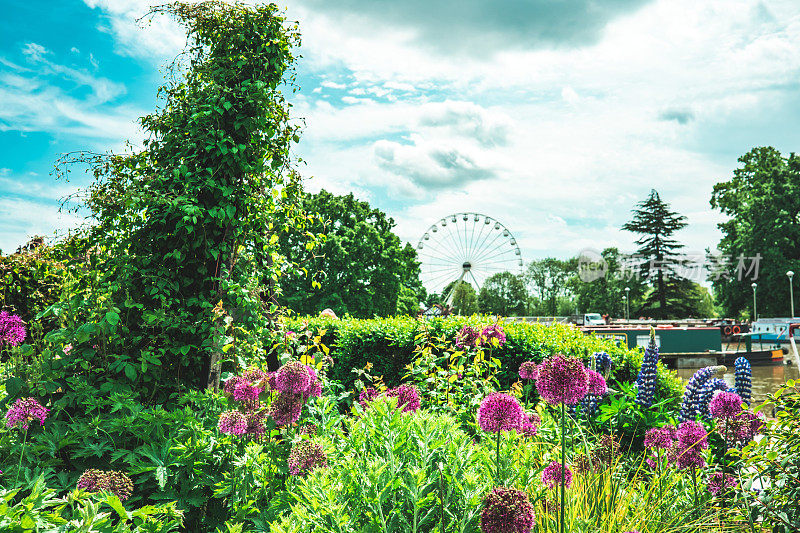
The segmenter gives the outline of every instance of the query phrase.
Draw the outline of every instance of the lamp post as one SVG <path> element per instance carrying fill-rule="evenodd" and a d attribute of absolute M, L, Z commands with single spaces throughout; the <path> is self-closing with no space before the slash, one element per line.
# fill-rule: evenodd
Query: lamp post
<path fill-rule="evenodd" d="M 753 290 L 753 321 L 756 321 L 757 319 L 756 295 L 757 283 L 753 282 L 751 286 Z"/>
<path fill-rule="evenodd" d="M 630 287 L 625 287 L 626 297 L 625 296 L 626 312 L 626 321 L 630 320 L 629 319 L 629 295 Z"/>
<path fill-rule="evenodd" d="M 790 298 L 791 318 L 794 318 L 794 311 L 793 288 L 793 280 L 794 272 L 790 270 L 786 274 L 789 280 Z"/>

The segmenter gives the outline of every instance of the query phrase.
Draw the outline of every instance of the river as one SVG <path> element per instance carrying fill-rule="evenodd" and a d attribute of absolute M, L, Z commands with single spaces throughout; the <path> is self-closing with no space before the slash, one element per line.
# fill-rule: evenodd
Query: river
<path fill-rule="evenodd" d="M 800 373 L 795 365 L 782 365 L 760 366 L 752 366 L 752 394 L 754 403 L 759 403 L 766 399 L 767 394 L 773 393 L 781 387 L 787 380 L 800 378 Z M 686 382 L 698 369 L 678 369 L 677 374 Z M 730 386 L 734 386 L 734 373 L 733 368 L 729 368 L 729 371 L 722 377 Z"/>

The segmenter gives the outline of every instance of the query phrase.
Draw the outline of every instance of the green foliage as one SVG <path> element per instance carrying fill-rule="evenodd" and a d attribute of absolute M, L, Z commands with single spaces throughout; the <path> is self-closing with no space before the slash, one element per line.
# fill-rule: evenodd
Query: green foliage
<path fill-rule="evenodd" d="M 503 316 L 513 316 L 524 315 L 526 311 L 527 295 L 523 279 L 520 275 L 515 275 L 510 272 L 501 272 L 487 278 L 480 289 L 478 296 L 478 304 L 480 312 L 486 314 L 493 314 Z"/>
<path fill-rule="evenodd" d="M 739 473 L 747 479 L 745 488 L 761 487 L 762 492 L 752 500 L 752 510 L 755 518 L 761 517 L 774 524 L 772 531 L 776 533 L 788 533 L 800 530 L 800 449 L 800 383 L 790 380 L 760 407 L 762 411 L 769 407 L 775 408 L 775 420 L 768 425 L 765 438 L 751 443 L 742 451 L 745 468 Z"/>
<path fill-rule="evenodd" d="M 602 314 L 607 314 L 612 317 L 625 317 L 626 312 L 624 296 L 630 297 L 630 304 L 631 318 L 638 316 L 633 313 L 642 307 L 642 302 L 647 289 L 644 279 L 640 276 L 634 275 L 628 275 L 623 264 L 624 257 L 617 248 L 606 248 L 601 253 L 602 258 L 605 262 L 606 272 L 604 276 L 592 281 L 583 281 L 576 275 L 571 278 L 570 284 L 576 296 L 578 309 L 583 312 L 594 312 Z M 625 291 L 626 286 L 631 291 Z"/>
<path fill-rule="evenodd" d="M 757 147 L 739 158 L 741 166 L 733 171 L 733 175 L 729 180 L 715 184 L 710 202 L 711 206 L 730 218 L 718 225 L 723 235 L 717 247 L 725 260 L 718 264 L 720 271 L 712 275 L 713 286 L 718 300 L 723 306 L 726 316 L 737 316 L 744 311 L 752 312 L 752 292 L 750 285 L 754 279 L 754 272 L 749 272 L 754 256 L 760 255 L 757 278 L 758 288 L 758 314 L 766 316 L 790 316 L 789 293 L 787 271 L 800 272 L 800 156 L 793 153 L 786 158 L 774 147 Z M 744 258 L 740 268 L 740 257 Z"/>
<path fill-rule="evenodd" d="M 458 331 L 466 324 L 482 327 L 494 322 L 490 317 L 459 317 L 420 319 L 405 317 L 363 320 L 353 319 L 298 318 L 287 322 L 287 328 L 299 330 L 306 327 L 312 330 L 326 330 L 322 342 L 329 347 L 335 363 L 329 376 L 351 390 L 355 378 L 350 370 L 371 364 L 373 373 L 383 377 L 387 385 L 392 386 L 400 383 L 414 357 L 417 335 L 427 331 L 432 338 L 443 338 L 452 344 Z M 639 349 L 630 350 L 610 340 L 586 335 L 572 326 L 560 324 L 546 325 L 522 322 L 511 322 L 502 324 L 508 341 L 503 346 L 492 351 L 492 356 L 500 360 L 501 366 L 497 375 L 500 387 L 507 388 L 516 380 L 519 366 L 524 361 L 540 361 L 557 353 L 578 357 L 585 361 L 594 351 L 607 351 L 615 362 L 613 381 L 634 381 L 641 365 L 642 353 Z M 679 399 L 683 389 L 681 382 L 674 374 L 659 367 L 659 394 Z"/>
<path fill-rule="evenodd" d="M 13 490 L 0 490 L 0 530 L 9 533 L 35 531 L 59 532 L 80 531 L 103 533 L 166 533 L 177 530 L 182 525 L 181 512 L 176 509 L 174 502 L 161 505 L 146 506 L 133 510 L 128 510 L 115 495 L 106 493 L 94 495 L 79 491 L 73 491 L 64 498 L 57 498 L 55 490 L 46 487 L 43 478 L 38 477 L 29 491 Z"/>
<path fill-rule="evenodd" d="M 303 194 L 302 206 L 305 211 L 316 214 L 315 222 L 305 227 L 303 231 L 291 230 L 280 235 L 280 250 L 289 260 L 302 265 L 302 270 L 293 275 L 284 277 L 280 283 L 283 290 L 282 302 L 297 313 L 313 315 L 329 307 L 339 316 L 349 315 L 364 318 L 393 315 L 397 312 L 407 313 L 411 310 L 416 313 L 417 302 L 425 295 L 420 282 L 416 250 L 409 244 L 403 245 L 392 229 L 395 225 L 394 220 L 378 209 L 373 208 L 366 202 L 357 200 L 352 193 L 345 196 L 337 196 L 323 190 L 316 194 Z M 324 235 L 324 243 L 317 247 L 308 247 L 308 231 Z"/>
<path fill-rule="evenodd" d="M 569 314 L 574 310 L 568 280 L 576 273 L 577 259 L 560 260 L 553 258 L 544 258 L 544 259 L 532 261 L 527 265 L 524 278 L 530 290 L 531 299 L 528 314 L 542 316 L 561 316 Z"/>

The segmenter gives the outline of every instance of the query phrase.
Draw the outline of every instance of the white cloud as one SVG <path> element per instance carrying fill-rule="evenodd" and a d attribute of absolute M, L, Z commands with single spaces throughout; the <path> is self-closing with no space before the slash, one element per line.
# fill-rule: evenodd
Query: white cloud
<path fill-rule="evenodd" d="M 70 229 L 78 226 L 84 221 L 79 217 L 70 213 L 59 213 L 57 203 L 13 197 L 4 196 L 0 198 L 0 217 L 4 222 L 0 227 L 0 249 L 5 253 L 12 253 L 21 245 L 35 235 L 52 236 L 63 234 Z"/>

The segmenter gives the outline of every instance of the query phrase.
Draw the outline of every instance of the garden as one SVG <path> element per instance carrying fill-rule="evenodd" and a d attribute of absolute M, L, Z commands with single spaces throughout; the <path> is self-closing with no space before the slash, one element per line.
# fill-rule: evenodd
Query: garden
<path fill-rule="evenodd" d="M 326 237 L 315 231 L 318 214 L 299 208 L 303 183 L 293 165 L 291 146 L 300 136 L 284 92 L 292 90 L 298 29 L 274 7 L 207 2 L 154 7 L 151 17 L 171 16 L 186 28 L 188 47 L 167 77 L 158 110 L 140 120 L 147 137 L 141 150 L 119 155 L 66 155 L 57 168 L 65 174 L 84 164 L 95 176 L 84 202 L 91 224 L 52 246 L 38 242 L 0 261 L 4 303 L 0 315 L 0 531 L 171 532 L 568 532 L 793 532 L 800 528 L 800 383 L 789 382 L 760 405 L 751 401 L 750 364 L 741 357 L 733 368 L 700 368 L 686 384 L 662 365 L 653 337 L 646 349 L 631 349 L 567 326 L 509 322 L 490 316 L 351 318 L 297 315 L 280 303 L 281 280 L 290 275 L 310 275 L 301 259 L 281 255 L 281 244 L 292 238 L 312 253 Z"/>

